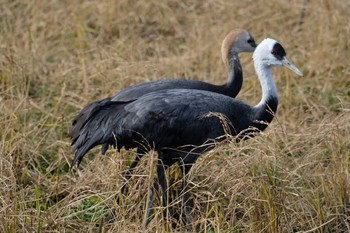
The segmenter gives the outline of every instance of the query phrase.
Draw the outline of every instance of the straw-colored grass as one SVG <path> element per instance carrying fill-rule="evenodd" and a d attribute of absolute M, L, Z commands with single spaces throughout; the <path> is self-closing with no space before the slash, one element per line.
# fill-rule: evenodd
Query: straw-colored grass
<path fill-rule="evenodd" d="M 226 143 L 202 157 L 194 166 L 190 174 L 190 184 L 194 205 L 192 217 L 194 232 L 350 232 L 350 52 L 350 3 L 343 0 L 317 0 L 213 1 L 173 1 L 82 0 L 78 1 L 40 0 L 27 1 L 13 0 L 0 3 L 0 215 L 0 232 L 136 232 L 145 230 L 151 232 L 182 232 L 187 230 L 182 222 L 173 228 L 162 217 L 162 211 L 157 200 L 155 216 L 148 229 L 143 228 L 144 215 L 148 191 L 154 175 L 155 153 L 145 156 L 130 183 L 127 194 L 118 206 L 113 200 L 122 180 L 122 175 L 133 157 L 133 151 L 110 152 L 105 156 L 100 156 L 98 147 L 85 158 L 79 169 L 69 170 L 73 153 L 67 133 L 73 118 L 78 111 L 89 102 L 111 95 L 132 84 L 171 77 L 182 77 L 216 83 L 224 83 L 226 79 L 225 69 L 220 57 L 220 44 L 227 32 L 233 28 L 245 28 L 259 41 L 267 37 L 278 39 L 285 48 L 288 56 L 304 73 L 304 78 L 299 78 L 289 70 L 276 67 L 273 71 L 280 99 L 276 117 L 264 133 L 241 144 Z M 244 71 L 243 89 L 237 98 L 255 105 L 261 97 L 260 86 L 254 72 L 251 55 L 243 54 L 241 58 Z M 175 167 L 168 172 L 174 210 L 181 209 L 179 194 L 181 174 Z M 116 209 L 115 222 L 107 222 L 107 214 Z"/>

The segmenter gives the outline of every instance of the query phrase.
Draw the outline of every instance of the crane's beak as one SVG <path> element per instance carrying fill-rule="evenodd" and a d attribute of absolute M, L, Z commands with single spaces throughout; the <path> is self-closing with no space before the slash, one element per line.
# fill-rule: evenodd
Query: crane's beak
<path fill-rule="evenodd" d="M 303 76 L 303 73 L 290 61 L 284 56 L 282 60 L 283 67 L 284 66 L 288 68 L 293 71 L 300 76 Z"/>

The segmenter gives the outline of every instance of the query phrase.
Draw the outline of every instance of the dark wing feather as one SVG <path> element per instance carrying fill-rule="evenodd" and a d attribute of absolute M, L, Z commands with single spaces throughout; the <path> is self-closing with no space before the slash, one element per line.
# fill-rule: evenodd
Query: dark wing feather
<path fill-rule="evenodd" d="M 95 112 L 99 110 L 101 106 L 110 101 L 110 98 L 106 98 L 92 103 L 83 108 L 79 113 L 74 119 L 72 123 L 72 126 L 69 135 L 70 136 L 72 140 L 72 144 L 74 144 L 74 143 L 79 136 L 80 131 L 86 122 L 94 113 Z"/>
<path fill-rule="evenodd" d="M 229 119 L 230 130 L 234 134 L 242 128 L 248 127 L 250 120 L 246 117 L 251 109 L 248 105 L 226 96 L 214 93 L 204 91 L 176 89 L 178 90 L 168 90 L 155 92 L 145 95 L 137 100 L 127 103 L 120 103 L 109 101 L 99 108 L 84 126 L 74 146 L 76 152 L 73 165 L 77 162 L 79 163 L 87 151 L 99 144 L 109 144 L 116 145 L 119 150 L 123 145 L 126 149 L 135 147 L 148 150 L 153 149 L 174 148 L 189 145 L 199 146 L 209 139 L 214 139 L 221 136 L 225 133 L 222 123 L 218 117 L 206 115 L 211 112 L 220 113 Z"/>
<path fill-rule="evenodd" d="M 76 136 L 72 144 L 74 145 L 75 155 L 72 166 L 77 163 L 79 164 L 85 153 L 95 146 L 101 144 L 108 144 L 113 142 L 113 126 L 116 125 L 119 119 L 122 119 L 122 113 L 124 113 L 124 106 L 129 102 L 121 102 L 107 101 L 102 104 L 101 102 L 94 110 L 94 111 L 86 121 L 82 128 Z"/>
<path fill-rule="evenodd" d="M 193 89 L 208 90 L 219 91 L 219 87 L 211 84 L 199 81 L 194 80 L 171 79 L 161 80 L 151 82 L 143 83 L 138 84 L 124 89 L 111 98 L 106 98 L 92 103 L 83 108 L 78 115 L 74 118 L 71 129 L 69 134 L 72 140 L 72 145 L 79 136 L 80 132 L 88 120 L 91 116 L 109 101 L 122 102 L 128 102 L 133 101 L 137 99 L 146 94 L 150 93 L 154 91 L 172 89 Z M 108 145 L 103 145 L 102 152 L 104 154 L 108 148 Z"/>

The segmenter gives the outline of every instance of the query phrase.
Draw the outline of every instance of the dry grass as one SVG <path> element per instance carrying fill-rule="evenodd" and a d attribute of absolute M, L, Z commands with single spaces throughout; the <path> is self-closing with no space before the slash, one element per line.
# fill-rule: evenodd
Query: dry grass
<path fill-rule="evenodd" d="M 143 160 L 137 172 L 138 176 L 131 180 L 128 195 L 120 206 L 111 201 L 118 190 L 122 175 L 132 158 L 132 152 L 122 151 L 119 155 L 111 150 L 107 156 L 88 156 L 78 171 L 70 172 L 69 166 L 73 156 L 67 134 L 72 118 L 87 103 L 110 95 L 132 84 L 168 77 L 183 77 L 215 83 L 224 83 L 225 73 L 219 52 L 221 41 L 229 30 L 236 27 L 248 29 L 258 42 L 266 37 L 277 38 L 284 46 L 289 56 L 306 75 L 298 79 L 289 70 L 275 69 L 274 74 L 280 96 L 280 105 L 275 119 L 264 134 L 240 145 L 231 143 L 221 146 L 198 161 L 191 172 L 191 190 L 196 208 L 192 218 L 197 232 L 350 232 L 350 226 L 350 111 L 350 70 L 349 66 L 350 48 L 350 4 L 344 0 L 306 1 L 304 24 L 300 25 L 300 16 L 305 0 L 285 1 L 212 1 L 107 1 L 88 0 L 74 1 L 42 0 L 26 1 L 14 0 L 0 3 L 0 137 L 0 232 L 141 232 L 148 189 L 155 157 L 151 155 Z M 261 92 L 252 66 L 251 55 L 242 55 L 245 78 L 244 86 L 238 98 L 252 104 L 258 102 Z M 181 224 L 174 229 L 169 227 L 158 210 L 148 232 L 185 231 Z M 174 168 L 169 171 L 175 192 L 179 186 L 179 172 Z M 108 211 L 114 208 L 118 211 L 116 222 L 107 224 L 105 217 Z M 172 204 L 178 206 L 179 199 L 174 199 Z"/>

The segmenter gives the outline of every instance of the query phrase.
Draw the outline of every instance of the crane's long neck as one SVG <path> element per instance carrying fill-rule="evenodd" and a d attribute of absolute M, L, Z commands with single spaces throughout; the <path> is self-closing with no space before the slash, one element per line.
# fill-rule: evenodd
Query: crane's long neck
<path fill-rule="evenodd" d="M 226 65 L 227 66 L 228 78 L 227 82 L 224 86 L 225 91 L 227 95 L 233 97 L 233 98 L 237 96 L 237 95 L 241 89 L 243 81 L 243 78 L 242 69 L 238 54 L 236 51 L 230 51 Z"/>
<path fill-rule="evenodd" d="M 266 124 L 271 122 L 277 110 L 278 102 L 278 96 L 276 87 L 274 82 L 272 78 L 271 68 L 262 62 L 258 59 L 255 59 L 254 63 L 256 72 L 260 81 L 261 86 L 262 90 L 262 98 L 260 102 L 255 106 L 256 112 L 255 119 L 258 121 L 264 121 Z M 265 129 L 268 126 L 266 125 L 256 126 L 261 130 Z"/>

